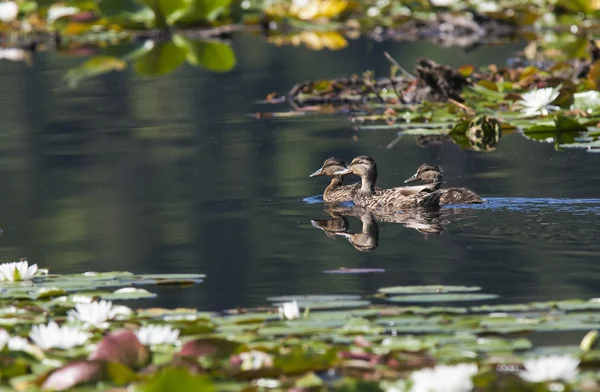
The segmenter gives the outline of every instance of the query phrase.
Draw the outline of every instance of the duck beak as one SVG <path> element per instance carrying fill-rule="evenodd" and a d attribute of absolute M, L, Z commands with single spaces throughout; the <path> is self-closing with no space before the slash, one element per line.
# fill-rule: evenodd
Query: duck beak
<path fill-rule="evenodd" d="M 408 183 L 412 182 L 417 181 L 417 176 L 415 173 L 414 175 L 405 180 L 404 183 Z"/>
<path fill-rule="evenodd" d="M 323 175 L 323 168 L 321 168 L 311 174 L 310 175 L 309 177 L 312 177 L 319 176 Z"/>
<path fill-rule="evenodd" d="M 339 170 L 333 173 L 335 175 L 344 175 L 351 174 L 353 173 L 351 169 L 345 168 L 346 169 Z"/>

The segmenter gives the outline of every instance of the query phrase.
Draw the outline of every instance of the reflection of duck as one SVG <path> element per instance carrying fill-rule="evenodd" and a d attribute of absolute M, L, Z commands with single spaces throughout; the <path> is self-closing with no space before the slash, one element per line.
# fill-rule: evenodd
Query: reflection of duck
<path fill-rule="evenodd" d="M 324 162 L 321 168 L 311 174 L 310 177 L 321 176 L 328 176 L 332 178 L 330 183 L 325 190 L 323 194 L 323 198 L 325 202 L 340 202 L 353 200 L 355 194 L 360 188 L 360 183 L 342 186 L 345 175 L 334 175 L 336 171 L 344 170 L 346 166 L 344 161 L 342 159 L 331 157 Z M 376 187 L 376 191 L 381 189 Z"/>
<path fill-rule="evenodd" d="M 439 201 L 441 193 L 437 190 L 441 183 L 426 184 L 421 186 L 401 187 L 386 189 L 380 191 L 376 190 L 375 185 L 377 177 L 377 168 L 373 159 L 367 156 L 359 156 L 354 158 L 350 165 L 344 170 L 337 171 L 332 174 L 339 175 L 354 174 L 361 177 L 361 186 L 354 196 L 353 200 L 356 205 L 372 209 L 395 210 L 393 211 L 410 209 L 419 207 L 428 208 L 435 208 L 439 207 Z"/>
<path fill-rule="evenodd" d="M 367 212 L 358 215 L 362 222 L 362 231 L 359 233 L 342 232 L 336 233 L 336 235 L 343 236 L 359 251 L 371 251 L 378 247 L 379 228 L 372 214 Z"/>
<path fill-rule="evenodd" d="M 474 192 L 466 188 L 446 188 L 440 190 L 441 194 L 440 201 L 440 205 L 469 203 L 482 203 L 486 200 L 484 200 Z M 416 181 L 423 181 L 429 183 L 441 183 L 443 180 L 443 173 L 441 168 L 436 165 L 424 164 L 420 166 L 415 174 L 403 182 L 408 183 Z"/>
<path fill-rule="evenodd" d="M 385 213 L 378 211 L 371 211 L 361 207 L 354 207 L 352 208 L 327 206 L 326 212 L 333 217 L 329 219 L 311 220 L 313 227 L 323 230 L 329 236 L 344 236 L 358 251 L 370 251 L 375 249 L 378 245 L 378 241 L 379 229 L 377 221 L 392 223 L 402 223 L 405 227 L 415 229 L 426 236 L 433 234 L 439 234 L 444 231 L 445 227 L 443 222 L 437 222 L 439 214 L 437 212 L 413 211 L 406 213 Z M 349 232 L 346 216 L 355 216 L 362 220 L 362 231 L 358 233 Z"/>
<path fill-rule="evenodd" d="M 330 209 L 327 209 L 326 212 L 330 214 L 331 218 L 327 219 L 315 219 L 310 221 L 313 227 L 323 230 L 327 236 L 332 237 L 336 235 L 336 233 L 343 232 L 347 231 L 349 227 L 348 221 L 346 217 Z"/>

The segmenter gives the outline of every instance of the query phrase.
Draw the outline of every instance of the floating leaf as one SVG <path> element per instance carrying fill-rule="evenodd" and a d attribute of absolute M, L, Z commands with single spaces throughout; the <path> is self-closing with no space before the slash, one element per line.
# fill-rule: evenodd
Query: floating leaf
<path fill-rule="evenodd" d="M 216 389 L 208 376 L 191 374 L 187 369 L 179 367 L 167 367 L 160 371 L 137 388 L 136 390 L 147 392 L 177 391 L 180 392 L 195 392 L 202 391 L 211 392 Z"/>
<path fill-rule="evenodd" d="M 429 285 L 425 286 L 405 286 L 385 287 L 378 290 L 380 293 L 389 294 L 403 294 L 432 293 L 441 293 L 464 292 L 471 292 L 480 291 L 482 287 L 472 286 L 455 286 L 433 285 Z"/>
<path fill-rule="evenodd" d="M 416 295 L 394 296 L 385 299 L 389 301 L 394 302 L 444 302 L 467 301 L 477 301 L 488 300 L 498 298 L 498 296 L 494 294 L 424 294 L 422 295 Z"/>
<path fill-rule="evenodd" d="M 42 384 L 42 389 L 49 390 L 55 390 L 60 391 L 70 389 L 77 385 L 98 381 L 100 381 L 106 378 L 105 365 L 106 365 L 104 361 L 96 360 L 81 360 L 72 362 L 67 365 L 52 372 Z"/>
<path fill-rule="evenodd" d="M 342 268 L 344 267 L 334 270 L 328 270 L 322 271 L 323 273 L 330 274 L 356 274 L 377 273 L 382 273 L 386 271 L 384 269 L 376 268 Z"/>
<path fill-rule="evenodd" d="M 133 369 L 138 369 L 146 365 L 150 360 L 150 352 L 147 347 L 141 344 L 135 334 L 130 330 L 117 330 L 106 335 L 98 345 L 94 351 L 89 357 L 90 360 L 103 360 L 121 363 Z"/>

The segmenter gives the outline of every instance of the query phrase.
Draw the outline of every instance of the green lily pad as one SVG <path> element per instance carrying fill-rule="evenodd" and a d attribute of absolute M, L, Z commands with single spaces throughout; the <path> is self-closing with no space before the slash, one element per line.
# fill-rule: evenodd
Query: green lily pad
<path fill-rule="evenodd" d="M 426 286 L 404 286 L 388 287 L 380 288 L 378 291 L 382 293 L 391 295 L 398 294 L 415 294 L 438 293 L 472 292 L 479 291 L 481 290 L 481 287 L 471 286 L 455 286 L 433 285 L 428 285 Z"/>
<path fill-rule="evenodd" d="M 385 299 L 391 302 L 446 302 L 469 301 L 478 301 L 489 300 L 498 298 L 498 295 L 492 294 L 425 294 L 421 295 L 415 295 L 393 296 Z"/>

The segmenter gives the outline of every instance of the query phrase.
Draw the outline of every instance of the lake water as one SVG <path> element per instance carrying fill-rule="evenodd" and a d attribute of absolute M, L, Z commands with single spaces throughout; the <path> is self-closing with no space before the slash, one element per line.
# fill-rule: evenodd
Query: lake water
<path fill-rule="evenodd" d="M 186 65 L 171 74 L 156 78 L 142 77 L 129 70 L 85 81 L 75 89 L 65 88 L 62 78 L 66 72 L 86 59 L 57 53 L 36 54 L 33 66 L 0 62 L 1 117 L 0 142 L 0 227 L 4 230 L 0 245 L 1 261 L 13 261 L 23 256 L 56 273 L 121 270 L 143 273 L 207 273 L 206 282 L 192 288 L 159 289 L 160 298 L 137 305 L 185 306 L 209 310 L 266 304 L 266 296 L 290 294 L 371 294 L 381 286 L 415 284 L 476 285 L 508 302 L 592 297 L 600 295 L 599 186 L 600 155 L 577 150 L 556 151 L 552 144 L 531 142 L 518 134 L 504 135 L 494 153 L 464 151 L 452 143 L 419 148 L 415 137 L 403 137 L 391 150 L 384 147 L 397 137 L 393 131 L 355 131 L 345 117 L 315 117 L 256 120 L 251 113 L 274 109 L 254 103 L 273 91 L 282 93 L 301 80 L 340 77 L 372 69 L 380 76 L 390 72 L 382 51 L 388 51 L 409 70 L 422 55 L 450 65 L 502 63 L 524 45 L 518 44 L 481 48 L 466 54 L 457 49 L 439 49 L 427 43 L 375 43 L 366 39 L 353 40 L 345 50 L 330 52 L 268 45 L 259 37 L 235 36 L 233 46 L 238 62 L 234 72 L 216 74 Z M 490 200 L 486 205 L 442 211 L 449 223 L 441 235 L 427 236 L 397 223 L 379 223 L 379 246 L 371 252 L 359 252 L 344 238 L 333 239 L 311 226 L 311 219 L 327 219 L 323 204 L 302 201 L 323 192 L 327 179 L 307 177 L 330 155 L 348 159 L 361 154 L 371 155 L 379 164 L 379 186 L 397 186 L 424 162 L 438 163 L 444 167 L 446 186 L 467 186 Z M 362 275 L 334 275 L 321 272 L 338 268 L 385 268 L 385 273 Z M 360 220 L 350 216 L 351 231 L 360 231 Z"/>

